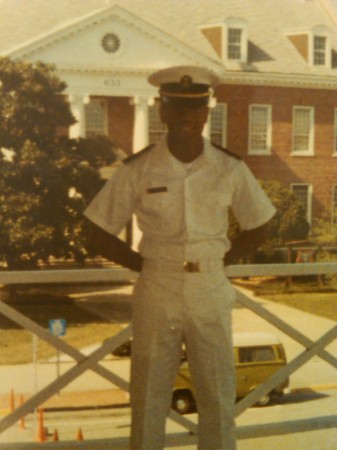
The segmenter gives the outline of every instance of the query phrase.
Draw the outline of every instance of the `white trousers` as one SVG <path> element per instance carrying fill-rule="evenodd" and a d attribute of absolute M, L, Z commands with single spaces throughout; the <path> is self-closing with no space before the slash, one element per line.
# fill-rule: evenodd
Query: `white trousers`
<path fill-rule="evenodd" d="M 132 417 L 130 450 L 162 450 L 165 445 L 165 428 L 166 420 L 171 404 L 173 386 L 180 362 L 182 342 L 185 342 L 192 380 L 195 390 L 199 418 L 198 422 L 199 450 L 234 450 L 236 445 L 234 415 L 235 395 L 235 369 L 232 346 L 231 312 L 234 301 L 234 290 L 224 274 L 223 266 L 219 263 L 219 269 L 211 272 L 190 273 L 180 272 L 165 272 L 144 269 L 135 286 L 133 301 L 133 339 L 131 373 L 131 397 Z"/>

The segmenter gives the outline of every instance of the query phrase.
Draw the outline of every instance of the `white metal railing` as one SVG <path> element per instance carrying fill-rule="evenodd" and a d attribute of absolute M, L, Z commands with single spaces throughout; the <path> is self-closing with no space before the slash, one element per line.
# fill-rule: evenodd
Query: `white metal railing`
<path fill-rule="evenodd" d="M 137 273 L 121 268 L 114 268 L 87 269 L 47 270 L 23 271 L 0 271 L 0 285 L 40 284 L 49 283 L 70 283 L 101 282 L 122 281 L 133 280 L 137 277 Z M 259 264 L 253 265 L 235 265 L 226 267 L 225 271 L 227 276 L 232 278 L 239 277 L 280 276 L 314 275 L 337 274 L 337 263 L 331 262 L 323 263 L 270 264 L 270 265 Z"/>
<path fill-rule="evenodd" d="M 128 391 L 128 383 L 117 375 L 100 365 L 99 361 L 114 350 L 131 336 L 130 326 L 107 341 L 88 357 L 17 311 L 4 302 L 0 300 L 0 314 L 4 315 L 50 344 L 60 351 L 72 357 L 78 363 L 43 389 L 38 392 L 13 412 L 4 417 L 0 422 L 0 433 L 7 429 L 23 417 L 32 411 L 75 379 L 89 369 L 94 371 L 122 389 Z M 305 347 L 304 351 L 243 399 L 236 406 L 236 417 L 255 403 L 316 355 L 323 359 L 337 369 L 337 359 L 324 348 L 337 337 L 337 324 L 315 342 L 311 340 L 290 325 L 238 290 L 237 295 L 237 302 L 254 312 Z M 105 269 L 51 270 L 37 271 L 16 271 L 0 272 L 0 285 L 14 285 L 58 283 L 95 283 L 133 280 L 138 276 L 134 272 L 121 268 Z M 228 266 L 225 274 L 229 277 L 284 276 L 337 274 L 337 263 L 298 263 L 296 264 L 245 265 Z M 172 410 L 169 417 L 194 434 L 198 431 L 194 422 Z"/>

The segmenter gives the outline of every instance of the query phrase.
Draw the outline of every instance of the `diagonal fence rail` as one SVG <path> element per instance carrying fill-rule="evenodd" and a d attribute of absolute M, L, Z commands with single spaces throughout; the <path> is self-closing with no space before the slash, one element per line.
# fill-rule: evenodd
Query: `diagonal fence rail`
<path fill-rule="evenodd" d="M 0 313 L 36 335 L 50 344 L 60 351 L 72 357 L 77 364 L 43 389 L 38 392 L 14 411 L 0 421 L 0 433 L 7 429 L 23 417 L 35 409 L 87 370 L 92 370 L 124 390 L 128 390 L 128 383 L 117 375 L 100 365 L 99 361 L 128 339 L 131 335 L 130 326 L 107 341 L 88 357 L 60 339 L 52 335 L 46 330 L 2 301 L 0 301 Z M 237 302 L 257 314 L 297 342 L 304 346 L 304 351 L 239 402 L 236 406 L 236 416 L 240 415 L 248 408 L 253 405 L 263 396 L 271 391 L 312 358 L 318 356 L 334 367 L 337 368 L 337 359 L 324 348 L 337 337 L 337 324 L 315 342 L 311 340 L 290 325 L 273 314 L 257 302 L 248 297 L 239 289 L 237 293 Z M 21 285 L 57 283 L 68 284 L 95 282 L 93 283 L 134 280 L 137 275 L 125 269 L 116 268 L 110 269 L 92 269 L 16 272 L 0 272 L 0 285 Z M 226 272 L 227 277 L 276 276 L 320 275 L 337 273 L 337 263 L 299 263 L 297 264 L 247 265 L 228 266 Z M 171 410 L 169 417 L 193 434 L 197 433 L 197 427 L 195 423 Z"/>

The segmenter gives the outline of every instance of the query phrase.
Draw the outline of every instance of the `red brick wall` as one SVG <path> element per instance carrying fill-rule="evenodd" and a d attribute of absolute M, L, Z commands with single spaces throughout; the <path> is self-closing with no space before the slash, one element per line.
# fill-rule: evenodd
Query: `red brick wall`
<path fill-rule="evenodd" d="M 313 215 L 320 215 L 325 207 L 331 213 L 332 185 L 337 183 L 337 158 L 332 156 L 334 141 L 334 112 L 337 107 L 337 92 L 326 90 L 269 87 L 237 86 L 220 86 L 216 92 L 216 96 L 219 102 L 226 103 L 228 108 L 227 143 L 228 148 L 242 157 L 248 164 L 257 177 L 264 179 L 276 179 L 289 187 L 291 183 L 310 183 L 313 187 Z M 272 156 L 256 156 L 248 155 L 248 113 L 250 104 L 267 104 L 272 105 L 272 118 L 273 122 L 272 135 Z M 291 156 L 292 134 L 292 110 L 294 105 L 315 107 L 315 156 Z"/>
<path fill-rule="evenodd" d="M 129 97 L 102 97 L 94 96 L 91 98 L 107 98 L 108 102 L 108 134 L 111 140 L 113 141 L 128 154 L 132 154 L 134 117 L 134 106 L 131 105 L 129 101 Z M 62 135 L 67 136 L 69 133 L 69 128 L 65 127 L 59 127 L 57 131 L 58 136 Z"/>
<path fill-rule="evenodd" d="M 282 182 L 285 186 L 290 187 L 290 183 L 310 183 L 313 187 L 313 216 L 320 216 L 325 208 L 331 214 L 332 192 L 332 186 L 337 183 L 337 158 L 332 156 L 334 141 L 334 112 L 337 107 L 337 91 L 309 89 L 224 85 L 217 89 L 216 94 L 218 101 L 227 104 L 228 111 L 227 118 L 227 147 L 245 160 L 258 178 L 265 179 L 276 179 Z M 272 106 L 272 117 L 273 121 L 272 136 L 272 156 L 258 156 L 248 155 L 248 113 L 250 104 L 268 104 Z M 128 97 L 108 97 L 109 136 L 127 153 L 132 154 L 132 146 L 134 119 L 134 108 L 130 103 Z M 291 156 L 292 132 L 292 110 L 295 105 L 311 106 L 315 108 L 315 156 Z"/>
<path fill-rule="evenodd" d="M 134 119 L 134 106 L 131 105 L 128 97 L 110 97 L 108 100 L 108 122 L 109 137 L 121 148 L 128 154 L 132 153 Z"/>

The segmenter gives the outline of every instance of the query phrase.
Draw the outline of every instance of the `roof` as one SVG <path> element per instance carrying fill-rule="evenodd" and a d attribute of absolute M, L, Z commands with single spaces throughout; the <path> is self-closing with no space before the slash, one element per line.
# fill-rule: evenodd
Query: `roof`
<path fill-rule="evenodd" d="M 231 17 L 242 18 L 247 22 L 249 45 L 249 64 L 246 68 L 238 67 L 233 71 L 263 72 L 263 73 L 323 76 L 336 76 L 337 64 L 337 57 L 334 58 L 334 68 L 310 67 L 289 40 L 286 34 L 307 31 L 318 25 L 322 25 L 332 30 L 332 46 L 337 56 L 337 0 L 260 0 L 256 2 L 248 0 L 189 0 L 182 2 L 178 0 L 117 0 L 0 0 L 0 54 L 5 54 L 16 47 L 21 46 L 41 36 L 55 32 L 99 11 L 117 6 L 124 9 L 150 25 L 159 29 L 176 40 L 211 60 L 220 62 L 218 55 L 201 31 L 200 27 L 219 23 Z"/>
<path fill-rule="evenodd" d="M 244 332 L 240 333 L 233 333 L 233 343 L 235 347 L 249 347 L 263 345 L 261 346 L 267 345 L 271 345 L 280 344 L 281 342 L 278 335 L 272 333 L 262 332 Z"/>

